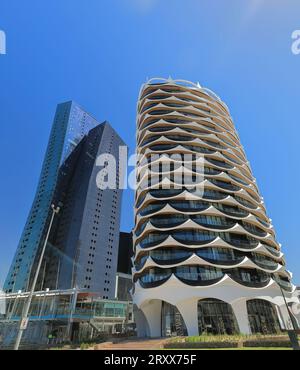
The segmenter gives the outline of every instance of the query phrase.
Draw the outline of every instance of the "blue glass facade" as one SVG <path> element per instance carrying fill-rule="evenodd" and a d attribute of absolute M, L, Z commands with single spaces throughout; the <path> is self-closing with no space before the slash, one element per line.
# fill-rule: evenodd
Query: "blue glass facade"
<path fill-rule="evenodd" d="M 30 278 L 34 264 L 37 259 L 44 236 L 45 227 L 47 223 L 50 208 L 56 186 L 60 167 L 76 146 L 87 133 L 99 123 L 97 121 L 73 102 L 66 102 L 58 105 L 41 173 L 35 197 L 15 255 L 6 280 L 4 286 L 4 290 L 8 292 L 14 292 L 28 290 Z"/>

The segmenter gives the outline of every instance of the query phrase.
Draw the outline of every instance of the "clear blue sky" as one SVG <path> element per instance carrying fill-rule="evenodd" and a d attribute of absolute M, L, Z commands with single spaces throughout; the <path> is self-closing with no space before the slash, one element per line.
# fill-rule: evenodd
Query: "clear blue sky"
<path fill-rule="evenodd" d="M 300 0 L 56 0 L 0 0 L 0 28 L 7 34 L 7 56 L 0 55 L 0 163 L 1 172 L 0 193 L 1 200 L 0 217 L 0 282 L 3 281 L 15 250 L 33 198 L 56 106 L 60 102 L 73 99 L 100 120 L 108 120 L 134 151 L 136 101 L 140 86 L 148 77 L 169 76 L 192 80 L 214 90 L 229 106 L 271 217 L 287 258 L 288 269 L 294 272 L 294 282 L 300 284 L 299 212 L 300 208 L 299 139 L 300 57 L 291 53 L 291 33 L 300 27 Z M 130 230 L 133 224 L 132 206 L 134 197 L 131 192 L 126 192 L 122 224 L 123 230 Z"/>

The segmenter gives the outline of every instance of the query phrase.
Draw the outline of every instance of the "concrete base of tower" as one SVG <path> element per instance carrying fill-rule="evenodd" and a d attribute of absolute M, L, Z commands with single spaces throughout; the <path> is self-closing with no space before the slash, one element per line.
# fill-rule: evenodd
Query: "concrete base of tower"
<path fill-rule="evenodd" d="M 186 335 L 191 336 L 197 336 L 205 333 L 220 334 L 232 334 L 236 333 L 247 334 L 260 332 L 265 334 L 279 332 L 283 330 L 292 328 L 289 316 L 282 296 L 276 284 L 271 282 L 266 288 L 250 288 L 244 287 L 230 279 L 226 279 L 210 287 L 196 287 L 188 286 L 179 281 L 176 277 L 172 277 L 169 281 L 157 288 L 144 289 L 137 283 L 135 288 L 134 301 L 136 307 L 135 314 L 139 337 L 161 337 Z M 288 303 L 297 302 L 291 293 L 285 292 Z"/>

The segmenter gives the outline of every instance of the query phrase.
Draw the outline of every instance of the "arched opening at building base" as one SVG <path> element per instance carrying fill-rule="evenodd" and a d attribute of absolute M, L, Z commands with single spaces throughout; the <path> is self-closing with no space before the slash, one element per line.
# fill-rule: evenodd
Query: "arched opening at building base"
<path fill-rule="evenodd" d="M 161 312 L 162 316 L 162 327 L 161 325 L 162 331 L 162 337 L 183 336 L 187 336 L 188 332 L 184 321 L 177 307 L 163 301 L 162 304 L 162 308 Z"/>
<path fill-rule="evenodd" d="M 263 334 L 275 334 L 281 332 L 279 320 L 277 312 L 275 306 L 271 303 L 265 300 L 261 299 L 255 299 L 247 301 L 247 309 L 249 321 L 250 326 L 252 334 L 260 333 Z"/>
<path fill-rule="evenodd" d="M 215 335 L 224 334 L 231 335 L 239 333 L 239 329 L 237 321 L 231 306 L 225 302 L 220 300 L 211 298 L 198 301 L 198 319 L 199 333 L 200 335 L 207 334 L 211 334 Z"/>

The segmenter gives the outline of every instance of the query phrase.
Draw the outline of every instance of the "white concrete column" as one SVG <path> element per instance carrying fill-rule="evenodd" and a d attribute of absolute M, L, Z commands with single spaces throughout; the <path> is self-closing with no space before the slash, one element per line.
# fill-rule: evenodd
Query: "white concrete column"
<path fill-rule="evenodd" d="M 192 299 L 193 300 L 188 300 L 177 304 L 177 308 L 181 314 L 186 326 L 188 333 L 189 336 L 197 336 L 199 335 L 198 314 L 198 300 Z"/>
<path fill-rule="evenodd" d="M 241 334 L 251 334 L 250 324 L 249 321 L 247 309 L 247 304 L 246 300 L 241 300 L 231 304 L 231 306 L 236 317 L 238 323 L 239 329 Z"/>
<path fill-rule="evenodd" d="M 149 329 L 149 331 L 148 335 L 153 338 L 156 338 L 161 337 L 161 317 L 162 301 L 158 300 L 151 300 L 141 307 L 141 309 L 147 321 Z"/>

